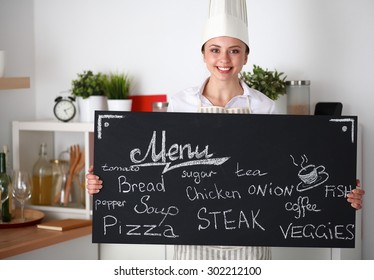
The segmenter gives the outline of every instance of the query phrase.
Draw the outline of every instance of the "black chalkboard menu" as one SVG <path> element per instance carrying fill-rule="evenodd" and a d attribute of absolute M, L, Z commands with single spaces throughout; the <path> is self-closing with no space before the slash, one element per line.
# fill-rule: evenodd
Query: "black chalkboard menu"
<path fill-rule="evenodd" d="M 97 111 L 95 116 L 94 163 L 95 173 L 104 181 L 102 190 L 93 197 L 93 243 L 229 245 L 307 247 L 331 247 L 348 248 L 355 246 L 355 211 L 346 200 L 346 196 L 356 185 L 357 117 L 270 115 L 232 115 L 225 114 L 126 112 Z"/>

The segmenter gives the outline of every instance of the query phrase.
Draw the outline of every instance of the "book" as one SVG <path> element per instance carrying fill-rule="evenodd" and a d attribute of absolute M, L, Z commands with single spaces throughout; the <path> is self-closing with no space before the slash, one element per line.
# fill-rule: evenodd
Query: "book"
<path fill-rule="evenodd" d="M 52 220 L 38 224 L 37 225 L 38 228 L 59 231 L 63 231 L 77 228 L 82 227 L 88 226 L 92 224 L 92 220 L 80 219 L 63 219 L 61 220 Z"/>

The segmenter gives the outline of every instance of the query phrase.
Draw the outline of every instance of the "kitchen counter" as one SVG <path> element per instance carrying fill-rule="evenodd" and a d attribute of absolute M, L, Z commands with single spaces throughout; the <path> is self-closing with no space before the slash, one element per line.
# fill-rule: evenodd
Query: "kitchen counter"
<path fill-rule="evenodd" d="M 41 249 L 64 242 L 75 240 L 75 239 L 91 235 L 92 231 L 92 227 L 90 226 L 69 230 L 62 232 L 42 229 L 38 229 L 36 225 L 24 227 L 4 229 L 0 229 L 0 259 L 8 258 L 39 249 Z M 52 260 L 57 256 L 51 256 Z"/>

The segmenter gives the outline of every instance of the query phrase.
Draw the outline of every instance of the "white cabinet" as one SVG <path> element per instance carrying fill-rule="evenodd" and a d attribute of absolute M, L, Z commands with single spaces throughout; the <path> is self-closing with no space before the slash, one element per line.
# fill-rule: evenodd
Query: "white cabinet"
<path fill-rule="evenodd" d="M 32 168 L 38 157 L 40 143 L 45 142 L 47 145 L 48 158 L 53 159 L 57 159 L 61 152 L 68 151 L 71 145 L 79 144 L 81 148 L 85 151 L 85 174 L 89 166 L 93 161 L 93 137 L 94 127 L 93 123 L 65 123 L 52 120 L 44 121 L 13 121 L 12 128 L 12 153 L 13 169 L 22 169 L 31 172 Z M 47 218 L 90 218 L 91 214 L 91 199 L 84 188 L 83 194 L 85 203 L 80 207 L 63 207 L 27 205 L 29 207 L 44 212 Z"/>

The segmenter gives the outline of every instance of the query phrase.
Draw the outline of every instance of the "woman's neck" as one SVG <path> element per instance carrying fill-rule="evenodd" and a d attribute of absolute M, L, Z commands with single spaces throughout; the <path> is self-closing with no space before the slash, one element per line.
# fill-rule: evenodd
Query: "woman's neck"
<path fill-rule="evenodd" d="M 224 107 L 232 98 L 238 95 L 243 95 L 243 88 L 241 87 L 240 80 L 238 79 L 231 81 L 221 81 L 210 78 L 206 84 L 204 89 L 203 94 L 213 105 L 218 106 Z"/>

